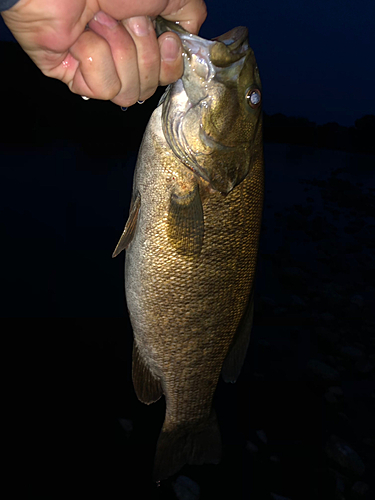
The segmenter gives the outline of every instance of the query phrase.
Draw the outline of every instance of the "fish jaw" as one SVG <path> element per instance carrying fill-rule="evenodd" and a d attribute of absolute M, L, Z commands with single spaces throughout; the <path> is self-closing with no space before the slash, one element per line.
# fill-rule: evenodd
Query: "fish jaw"
<path fill-rule="evenodd" d="M 251 151 L 258 140 L 258 131 L 261 120 L 261 107 L 250 108 L 247 98 L 248 93 L 253 89 L 260 94 L 261 83 L 254 55 L 247 42 L 247 29 L 243 27 L 236 28 L 213 40 L 207 40 L 187 32 L 180 27 L 174 30 L 172 22 L 166 28 L 179 34 L 184 50 L 184 72 L 182 78 L 170 86 L 163 100 L 163 130 L 167 141 L 176 156 L 190 169 L 210 184 L 211 188 L 223 194 L 227 194 L 243 180 L 249 172 L 252 160 Z"/>

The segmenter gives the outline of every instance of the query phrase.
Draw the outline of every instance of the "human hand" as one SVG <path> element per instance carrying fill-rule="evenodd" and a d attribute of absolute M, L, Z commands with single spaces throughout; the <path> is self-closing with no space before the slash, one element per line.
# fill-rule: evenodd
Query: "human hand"
<path fill-rule="evenodd" d="M 206 7 L 203 0 L 87 0 L 19 0 L 12 8 L 1 13 L 5 22 L 22 47 L 45 75 L 65 82 L 72 92 L 92 98 L 110 100 L 120 106 L 127 107 L 140 100 L 145 100 L 153 95 L 158 85 L 166 85 L 175 81 L 181 77 L 183 68 L 181 43 L 178 36 L 172 32 L 164 33 L 157 40 L 151 19 L 159 15 L 171 21 L 179 21 L 184 28 L 196 35 L 206 16 Z"/>

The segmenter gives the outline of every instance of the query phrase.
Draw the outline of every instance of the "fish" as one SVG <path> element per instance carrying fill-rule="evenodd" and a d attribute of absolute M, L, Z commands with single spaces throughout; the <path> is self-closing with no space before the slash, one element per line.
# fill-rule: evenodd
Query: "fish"
<path fill-rule="evenodd" d="M 151 116 L 142 140 L 134 173 L 133 188 L 128 220 L 112 257 L 125 250 L 125 289 L 127 306 L 133 331 L 132 378 L 136 395 L 141 402 L 150 404 L 165 396 L 166 405 L 165 418 L 156 447 L 153 475 L 155 481 L 167 479 L 187 464 L 219 463 L 222 452 L 221 436 L 213 403 L 213 397 L 221 374 L 224 381 L 234 383 L 238 378 L 247 352 L 253 320 L 254 284 L 262 216 L 264 185 L 264 171 L 262 129 L 262 91 L 259 73 L 253 50 L 249 47 L 247 27 L 237 27 L 211 41 L 191 34 L 178 25 L 159 17 L 156 21 L 157 34 L 170 30 L 179 34 L 183 47 L 184 70 L 182 78 L 169 86 Z"/>

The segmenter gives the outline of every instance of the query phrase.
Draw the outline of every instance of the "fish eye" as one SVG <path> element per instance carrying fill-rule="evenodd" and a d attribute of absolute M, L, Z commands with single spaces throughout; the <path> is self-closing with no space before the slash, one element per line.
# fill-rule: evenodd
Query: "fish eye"
<path fill-rule="evenodd" d="M 261 94 L 260 90 L 256 89 L 249 89 L 246 95 L 247 102 L 251 108 L 255 109 L 260 106 L 261 100 Z"/>

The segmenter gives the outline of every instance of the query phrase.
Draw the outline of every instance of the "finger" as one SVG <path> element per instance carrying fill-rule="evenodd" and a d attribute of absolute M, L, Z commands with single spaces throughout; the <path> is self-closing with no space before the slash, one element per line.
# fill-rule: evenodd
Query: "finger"
<path fill-rule="evenodd" d="M 81 34 L 77 41 L 70 47 L 70 56 L 64 62 L 66 67 L 66 71 L 62 79 L 69 87 L 72 92 L 92 98 L 105 100 L 112 99 L 120 92 L 121 85 L 112 56 L 110 47 L 104 38 L 90 30 Z"/>
<path fill-rule="evenodd" d="M 207 16 L 207 8 L 203 0 L 186 0 L 183 7 L 176 10 L 176 6 L 175 2 L 169 2 L 166 8 L 160 15 L 168 20 L 180 23 L 182 27 L 191 33 L 198 34 L 200 28 Z"/>
<path fill-rule="evenodd" d="M 111 57 L 114 63 L 121 86 L 117 95 L 111 99 L 114 103 L 127 108 L 137 102 L 140 98 L 140 82 L 137 58 L 137 50 L 133 39 L 123 25 L 103 12 L 98 12 L 89 24 L 90 29 L 105 39 L 109 46 L 111 53 Z"/>
<path fill-rule="evenodd" d="M 132 38 L 136 47 L 138 68 L 140 85 L 140 91 L 139 100 L 144 100 L 152 96 L 155 92 L 158 86 L 159 81 L 160 61 L 160 53 L 155 31 L 151 21 L 147 16 L 137 16 L 123 21 L 124 26 Z"/>
<path fill-rule="evenodd" d="M 172 83 L 181 78 L 183 71 L 182 46 L 178 35 L 170 32 L 161 35 L 158 39 L 161 57 L 161 62 L 159 78 L 159 83 L 163 86 Z"/>

